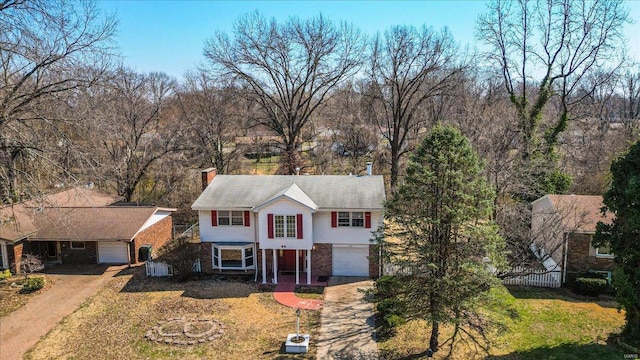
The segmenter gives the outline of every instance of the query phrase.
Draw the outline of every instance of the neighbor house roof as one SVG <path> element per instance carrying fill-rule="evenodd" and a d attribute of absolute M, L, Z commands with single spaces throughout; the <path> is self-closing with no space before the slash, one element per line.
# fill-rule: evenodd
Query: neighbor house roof
<path fill-rule="evenodd" d="M 534 203 L 546 199 L 551 203 L 553 210 L 560 215 L 565 228 L 574 231 L 586 233 L 594 233 L 598 222 L 610 223 L 614 217 L 612 213 L 608 212 L 603 216 L 601 212 L 602 207 L 604 206 L 602 196 L 586 195 L 561 195 L 549 194 L 535 201 Z"/>
<path fill-rule="evenodd" d="M 59 191 L 51 194 L 39 196 L 29 200 L 14 204 L 5 206 L 0 208 L 0 239 L 13 242 L 23 239 L 34 234 L 39 226 L 36 221 L 42 214 L 42 209 L 53 208 L 80 207 L 97 207 L 110 205 L 119 200 L 120 197 L 104 193 L 95 189 L 91 189 L 84 187 L 76 187 Z"/>
<path fill-rule="evenodd" d="M 46 208 L 41 210 L 41 214 L 34 218 L 37 230 L 33 240 L 80 240 L 84 241 L 117 240 L 132 240 L 147 221 L 159 208 L 155 207 L 96 207 L 92 208 L 80 207 L 69 207 L 65 208 Z"/>
<path fill-rule="evenodd" d="M 335 175 L 304 175 L 300 176 L 286 175 L 217 175 L 194 203 L 191 209 L 198 210 L 225 209 L 251 209 L 288 192 L 296 197 L 298 201 L 310 207 L 314 204 L 320 209 L 358 209 L 381 210 L 385 199 L 385 193 L 383 177 L 379 175 L 369 176 Z M 292 188 L 293 183 L 301 192 Z M 307 201 L 304 197 L 308 197 L 311 202 Z"/>

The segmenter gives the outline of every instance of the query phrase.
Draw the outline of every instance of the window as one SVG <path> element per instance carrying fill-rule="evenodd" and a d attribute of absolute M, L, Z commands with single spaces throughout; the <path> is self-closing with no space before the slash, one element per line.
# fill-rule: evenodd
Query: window
<path fill-rule="evenodd" d="M 275 238 L 296 238 L 296 215 L 274 215 L 275 233 Z"/>
<path fill-rule="evenodd" d="M 596 249 L 596 257 L 607 257 L 611 258 L 614 256 L 609 247 L 607 246 L 601 246 L 597 248 Z"/>
<path fill-rule="evenodd" d="M 364 227 L 364 212 L 338 212 L 338 227 Z"/>
<path fill-rule="evenodd" d="M 240 225 L 240 226 L 244 225 L 244 211 L 218 211 L 218 225 Z"/>
<path fill-rule="evenodd" d="M 72 241 L 71 244 L 71 249 L 85 250 L 85 242 L 81 241 Z"/>
<path fill-rule="evenodd" d="M 212 264 L 214 269 L 225 270 L 246 270 L 255 268 L 253 244 L 249 243 L 227 244 L 215 243 L 212 250 L 213 254 Z"/>
<path fill-rule="evenodd" d="M 352 213 L 351 214 L 351 226 L 354 227 L 364 227 L 364 213 L 362 212 L 354 212 Z"/>
<path fill-rule="evenodd" d="M 350 226 L 350 213 L 348 212 L 338 212 L 338 225 L 339 227 Z"/>

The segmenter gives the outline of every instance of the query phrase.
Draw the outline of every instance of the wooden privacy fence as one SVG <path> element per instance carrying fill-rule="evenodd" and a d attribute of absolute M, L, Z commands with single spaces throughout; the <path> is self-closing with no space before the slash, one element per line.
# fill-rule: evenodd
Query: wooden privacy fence
<path fill-rule="evenodd" d="M 557 288 L 561 287 L 561 271 L 557 270 L 552 271 L 544 270 L 530 270 L 520 267 L 512 268 L 512 273 L 520 273 L 524 274 L 503 279 L 502 282 L 505 285 L 514 285 L 538 287 L 542 287 Z"/>
<path fill-rule="evenodd" d="M 173 270 L 172 266 L 162 262 L 147 261 L 145 264 L 146 270 L 146 275 L 152 277 L 173 276 Z M 201 266 L 200 259 L 197 259 L 194 263 L 192 269 L 193 273 L 201 273 Z"/>

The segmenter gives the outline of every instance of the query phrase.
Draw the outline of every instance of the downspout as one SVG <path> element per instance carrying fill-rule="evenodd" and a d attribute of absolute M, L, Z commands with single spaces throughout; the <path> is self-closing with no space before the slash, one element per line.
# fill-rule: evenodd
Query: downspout
<path fill-rule="evenodd" d="M 256 213 L 252 211 L 254 220 L 253 222 L 254 226 L 254 242 L 253 240 L 254 246 L 254 265 L 255 271 L 254 282 L 258 282 L 258 260 L 257 262 L 258 254 L 257 249 L 258 249 L 257 245 L 258 241 L 258 213 Z"/>
<path fill-rule="evenodd" d="M 128 259 L 128 268 L 132 267 L 131 266 L 131 245 L 134 240 L 135 242 L 135 239 L 134 239 L 131 241 L 127 242 L 127 249 L 128 249 L 127 253 Z"/>

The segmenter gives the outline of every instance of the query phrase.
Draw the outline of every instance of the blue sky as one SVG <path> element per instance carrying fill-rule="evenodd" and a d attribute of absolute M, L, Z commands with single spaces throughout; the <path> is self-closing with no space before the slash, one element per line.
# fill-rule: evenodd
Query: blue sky
<path fill-rule="evenodd" d="M 204 42 L 218 30 L 231 33 L 234 21 L 238 16 L 258 9 L 265 17 L 283 20 L 293 15 L 303 18 L 314 16 L 321 13 L 334 21 L 345 20 L 352 23 L 367 35 L 372 35 L 393 25 L 408 24 L 419 26 L 423 24 L 439 29 L 446 26 L 460 45 L 474 47 L 474 28 L 478 15 L 485 12 L 485 1 L 282 1 L 144 1 L 102 0 L 98 5 L 107 13 L 116 13 L 119 23 L 119 33 L 116 39 L 123 57 L 124 64 L 140 72 L 161 71 L 179 79 L 186 70 L 194 68 L 205 60 L 202 54 Z M 629 38 L 630 54 L 640 61 L 640 0 L 632 0 L 627 3 L 631 11 L 630 17 L 635 21 L 624 30 Z"/>

